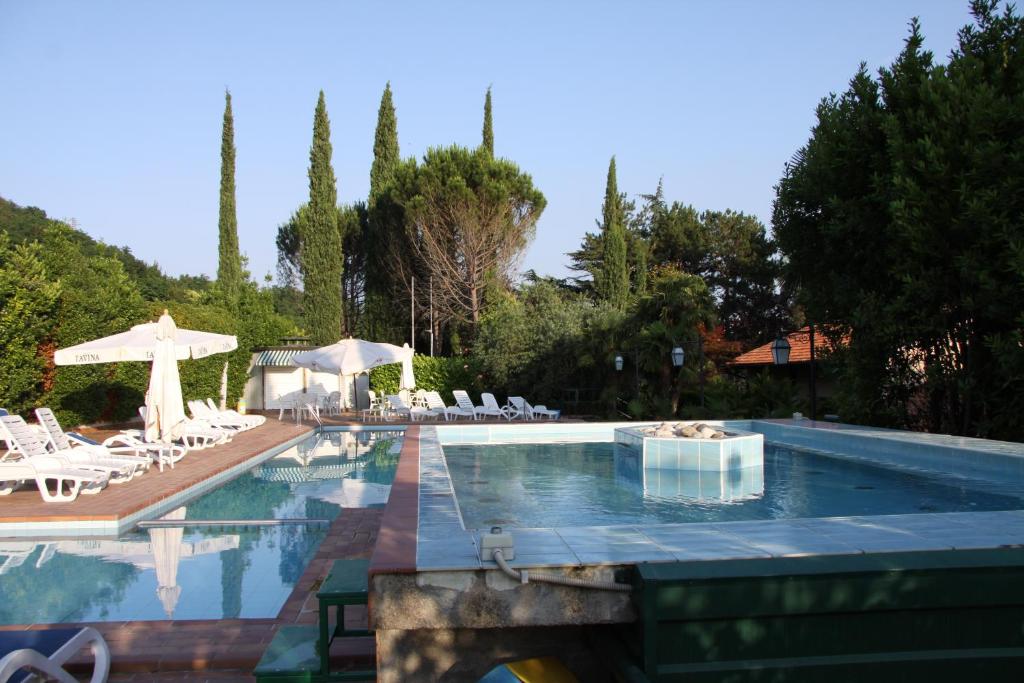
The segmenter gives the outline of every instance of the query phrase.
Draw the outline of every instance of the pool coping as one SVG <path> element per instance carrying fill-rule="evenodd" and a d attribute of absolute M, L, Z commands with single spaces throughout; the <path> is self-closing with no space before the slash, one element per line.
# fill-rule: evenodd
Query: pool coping
<path fill-rule="evenodd" d="M 618 566 L 643 562 L 667 562 L 987 548 L 1024 546 L 1024 510 L 932 513 L 649 525 L 593 526 L 553 528 L 517 528 L 510 530 L 517 545 L 513 567 L 563 567 Z M 448 474 L 438 429 L 460 429 L 454 426 L 424 426 L 417 429 L 415 450 L 403 451 L 400 463 L 406 494 L 392 515 L 385 514 L 380 535 L 392 534 L 391 541 L 396 547 L 371 567 L 371 573 L 401 573 L 495 569 L 495 563 L 479 560 L 479 531 L 466 530 Z M 805 430 L 824 429 L 859 441 L 868 438 L 898 441 L 902 450 L 911 434 L 796 420 L 732 421 L 749 425 L 754 432 L 762 425 Z M 945 448 L 966 449 L 982 458 L 1010 458 L 1012 467 L 1024 467 L 1024 445 L 947 437 L 951 443 L 943 443 L 940 435 L 929 435 L 932 441 L 923 445 L 928 449 Z M 650 424 L 644 423 L 594 423 L 613 430 L 615 426 Z M 765 441 L 797 446 L 765 434 Z M 541 434 L 550 424 L 526 430 Z M 906 469 L 920 469 L 911 463 Z M 836 455 L 826 447 L 822 452 Z"/>

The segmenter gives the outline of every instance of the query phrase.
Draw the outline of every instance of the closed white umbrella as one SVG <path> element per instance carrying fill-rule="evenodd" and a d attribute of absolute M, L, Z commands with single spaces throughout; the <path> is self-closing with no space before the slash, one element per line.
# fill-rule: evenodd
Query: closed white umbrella
<path fill-rule="evenodd" d="M 175 349 L 176 326 L 172 318 L 165 312 L 156 324 L 156 343 L 154 348 L 150 381 L 146 396 L 145 439 L 151 442 L 173 440 L 181 436 L 177 431 L 186 418 L 183 402 Z"/>
<path fill-rule="evenodd" d="M 402 348 L 409 351 L 408 356 L 402 360 L 402 367 L 400 385 L 400 389 L 408 389 L 410 390 L 415 388 L 415 380 L 412 361 L 413 357 L 412 348 L 411 350 L 406 343 Z"/>

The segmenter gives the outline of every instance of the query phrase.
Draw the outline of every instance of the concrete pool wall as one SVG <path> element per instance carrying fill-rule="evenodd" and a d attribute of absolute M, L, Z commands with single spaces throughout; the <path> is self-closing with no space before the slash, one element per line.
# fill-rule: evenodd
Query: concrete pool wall
<path fill-rule="evenodd" d="M 589 655 L 583 632 L 588 628 L 632 622 L 637 617 L 629 595 L 534 583 L 518 584 L 498 572 L 495 563 L 480 560 L 480 533 L 465 529 L 443 454 L 443 444 L 611 441 L 614 428 L 651 423 L 615 423 L 492 425 L 411 426 L 371 567 L 371 619 L 378 636 L 378 680 L 459 680 L 481 675 L 495 662 L 555 653 L 586 678 Z M 996 547 L 1024 544 L 1024 511 L 843 517 L 638 526 L 515 529 L 516 555 L 513 568 L 544 568 L 551 573 L 621 581 L 638 562 L 677 562 Z M 1024 476 L 1024 445 L 880 430 L 806 420 L 708 422 L 715 425 L 764 434 L 766 441 L 903 469 L 994 481 Z"/>

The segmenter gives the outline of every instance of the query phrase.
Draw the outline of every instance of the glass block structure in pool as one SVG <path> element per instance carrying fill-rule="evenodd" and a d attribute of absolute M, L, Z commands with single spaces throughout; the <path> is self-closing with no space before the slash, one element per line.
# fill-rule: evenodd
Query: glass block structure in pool
<path fill-rule="evenodd" d="M 642 466 L 646 468 L 704 472 L 724 472 L 748 468 L 763 468 L 764 435 L 730 428 L 726 437 L 720 439 L 671 437 L 661 438 L 644 435 L 641 427 L 621 427 L 614 430 L 615 443 L 635 449 L 640 453 Z"/>

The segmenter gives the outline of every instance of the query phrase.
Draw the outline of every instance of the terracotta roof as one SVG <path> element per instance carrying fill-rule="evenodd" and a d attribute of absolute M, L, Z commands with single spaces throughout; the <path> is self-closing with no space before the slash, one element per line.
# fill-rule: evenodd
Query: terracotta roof
<path fill-rule="evenodd" d="M 809 326 L 786 335 L 791 347 L 789 363 L 806 363 L 810 361 Z M 771 350 L 772 341 L 740 355 L 727 363 L 732 366 L 770 365 L 774 363 Z M 823 353 L 831 350 L 833 346 L 829 339 L 816 328 L 815 333 L 815 344 L 816 358 L 820 358 Z M 841 343 L 846 343 L 845 336 Z"/>

